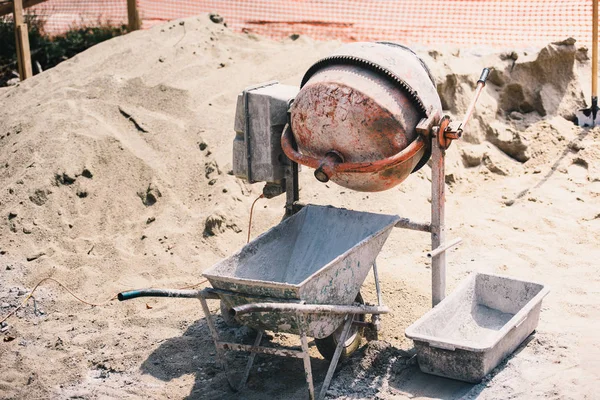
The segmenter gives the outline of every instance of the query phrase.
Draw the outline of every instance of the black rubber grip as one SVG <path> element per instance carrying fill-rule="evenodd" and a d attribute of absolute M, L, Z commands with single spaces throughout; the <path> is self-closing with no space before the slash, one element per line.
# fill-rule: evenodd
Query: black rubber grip
<path fill-rule="evenodd" d="M 486 68 L 484 68 L 478 81 L 478 83 L 482 82 L 485 86 L 486 81 L 488 78 L 490 71 L 490 69 Z"/>

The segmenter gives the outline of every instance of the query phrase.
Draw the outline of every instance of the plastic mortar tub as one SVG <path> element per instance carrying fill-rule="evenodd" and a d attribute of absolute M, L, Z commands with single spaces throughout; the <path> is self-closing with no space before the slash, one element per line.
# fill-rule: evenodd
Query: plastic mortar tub
<path fill-rule="evenodd" d="M 406 336 L 414 341 L 418 362 L 422 372 L 473 383 L 479 382 L 504 359 L 512 353 L 538 326 L 542 300 L 550 290 L 542 284 L 519 280 L 509 277 L 490 274 L 475 273 L 470 276 L 451 294 L 406 330 Z"/>

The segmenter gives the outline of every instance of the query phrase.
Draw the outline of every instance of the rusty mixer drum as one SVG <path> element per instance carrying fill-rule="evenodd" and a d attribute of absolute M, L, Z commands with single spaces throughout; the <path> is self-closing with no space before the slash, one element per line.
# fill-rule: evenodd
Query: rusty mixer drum
<path fill-rule="evenodd" d="M 308 70 L 303 79 L 301 89 L 291 107 L 290 126 L 285 130 L 282 139 L 282 146 L 287 156 L 297 162 L 316 169 L 315 176 L 324 183 L 330 179 L 342 186 L 359 191 L 382 191 L 393 187 L 402 182 L 412 172 L 426 163 L 430 154 L 429 144 L 416 133 L 416 127 L 419 121 L 434 112 L 441 112 L 441 104 L 432 78 L 425 64 L 409 48 L 391 43 L 353 43 L 342 46 L 331 56 L 319 61 Z"/>

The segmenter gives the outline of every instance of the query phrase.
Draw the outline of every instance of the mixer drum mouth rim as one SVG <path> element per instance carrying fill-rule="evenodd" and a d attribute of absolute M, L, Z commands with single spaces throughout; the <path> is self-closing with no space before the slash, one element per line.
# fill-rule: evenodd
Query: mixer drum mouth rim
<path fill-rule="evenodd" d="M 382 41 L 380 42 L 358 42 L 345 45 L 338 49 L 335 54 L 321 59 L 312 65 L 303 76 L 300 86 L 301 90 L 315 74 L 324 68 L 330 66 L 339 66 L 348 65 L 360 67 L 373 72 L 391 82 L 393 86 L 402 91 L 417 108 L 420 118 L 426 118 L 442 110 L 441 104 L 433 76 L 425 63 L 413 50 L 399 43 Z M 414 62 L 407 64 L 423 71 L 407 77 L 402 77 L 406 65 L 395 62 L 386 56 L 390 52 L 399 51 L 405 52 L 410 59 L 418 61 L 418 64 Z M 431 146 L 427 142 L 422 156 L 411 172 L 411 174 L 421 169 L 429 160 L 431 156 Z"/>
<path fill-rule="evenodd" d="M 333 177 L 338 174 L 347 173 L 378 173 L 396 167 L 409 161 L 416 155 L 424 149 L 430 153 L 428 142 L 420 135 L 405 148 L 393 156 L 378 160 L 362 162 L 345 162 L 339 154 L 333 150 L 329 152 L 321 159 L 300 153 L 296 148 L 296 144 L 290 122 L 284 128 L 281 140 L 281 145 L 284 152 L 289 159 L 295 162 L 309 167 L 315 169 L 315 177 L 322 182 L 327 182 Z M 416 171 L 420 166 L 426 154 L 425 154 L 411 173 Z"/>
<path fill-rule="evenodd" d="M 312 65 L 303 76 L 300 86 L 302 89 L 314 74 L 325 67 L 333 65 L 352 65 L 362 67 L 388 79 L 398 88 L 404 92 L 414 103 L 422 114 L 422 117 L 428 117 L 432 110 L 433 105 L 425 103 L 418 91 L 413 88 L 408 82 L 396 73 L 392 69 L 366 58 L 353 53 L 359 53 L 365 49 L 358 48 L 348 52 L 348 54 L 339 54 L 326 57 L 319 60 Z M 435 91 L 435 81 L 429 69 L 422 59 L 413 51 L 409 48 L 398 43 L 381 41 L 383 42 L 365 43 L 356 43 L 344 46 L 348 48 L 365 44 L 387 46 L 402 50 L 406 52 L 418 61 L 428 78 Z"/>
<path fill-rule="evenodd" d="M 428 110 L 421 100 L 417 92 L 411 88 L 411 86 L 388 69 L 366 59 L 353 56 L 331 56 L 320 60 L 311 66 L 304 76 L 300 88 L 303 88 L 310 78 L 317 72 L 326 66 L 337 65 L 351 65 L 365 67 L 369 70 L 373 71 L 391 80 L 393 84 L 407 94 L 408 96 L 414 103 L 417 106 L 423 117 L 428 117 Z"/>

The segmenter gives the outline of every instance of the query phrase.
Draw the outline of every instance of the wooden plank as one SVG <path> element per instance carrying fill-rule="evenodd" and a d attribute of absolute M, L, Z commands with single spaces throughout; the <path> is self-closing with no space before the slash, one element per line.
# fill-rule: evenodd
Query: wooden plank
<path fill-rule="evenodd" d="M 15 28 L 21 24 L 24 23 L 23 10 L 23 1 L 21 0 L 13 0 L 13 16 L 14 20 Z"/>
<path fill-rule="evenodd" d="M 0 16 L 1 16 L 13 13 L 13 2 L 11 1 L 7 1 L 5 2 L 0 2 Z M 22 2 L 22 8 L 28 8 L 33 6 L 44 2 L 48 0 L 25 0 L 23 1 Z"/>
<path fill-rule="evenodd" d="M 23 10 L 23 0 L 13 0 L 12 11 L 13 9 L 13 17 L 15 29 L 15 36 L 18 70 L 20 80 L 26 79 L 32 76 L 31 58 L 29 44 L 28 31 L 27 26 L 24 21 Z"/>
<path fill-rule="evenodd" d="M 137 0 L 127 0 L 128 23 L 128 29 L 131 33 L 131 31 L 139 30 L 141 26 L 137 4 Z"/>
<path fill-rule="evenodd" d="M 25 74 L 22 56 L 22 50 L 21 41 L 18 28 L 23 22 L 23 7 L 22 0 L 13 0 L 12 7 L 14 25 L 15 37 L 15 45 L 17 60 L 17 65 L 19 77 L 22 81 Z"/>
<path fill-rule="evenodd" d="M 17 47 L 20 75 L 20 79 L 23 80 L 27 79 L 33 76 L 32 69 L 31 57 L 28 33 L 28 29 L 27 24 L 23 23 L 17 26 Z"/>

